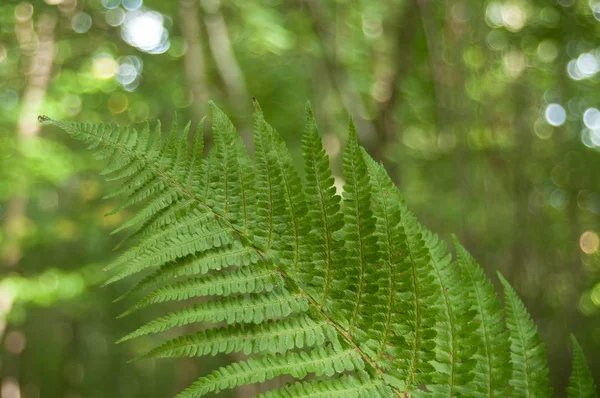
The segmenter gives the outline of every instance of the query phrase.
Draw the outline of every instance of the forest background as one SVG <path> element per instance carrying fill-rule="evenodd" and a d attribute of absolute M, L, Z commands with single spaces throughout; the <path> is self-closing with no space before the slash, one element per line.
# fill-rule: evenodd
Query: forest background
<path fill-rule="evenodd" d="M 119 346 L 112 343 L 150 317 L 142 311 L 122 320 L 115 320 L 127 304 L 112 302 L 127 286 L 99 287 L 104 279 L 101 267 L 113 258 L 118 236 L 108 235 L 128 214 L 104 217 L 116 200 L 101 200 L 114 187 L 96 177 L 101 164 L 54 128 L 41 129 L 36 115 L 87 122 L 116 122 L 126 127 L 158 119 L 169 125 L 176 111 L 180 120 L 200 121 L 210 98 L 228 112 L 251 147 L 252 96 L 260 102 L 270 123 L 280 132 L 298 161 L 306 100 L 312 104 L 341 187 L 341 156 L 350 116 L 356 121 L 361 143 L 384 164 L 420 220 L 447 240 L 454 231 L 490 275 L 500 270 L 521 295 L 547 344 L 553 387 L 564 392 L 570 370 L 568 335 L 573 330 L 583 347 L 596 380 L 600 380 L 600 97 L 600 0 L 330 0 L 183 0 L 175 1 L 141 0 L 3 0 L 0 5 L 0 377 L 2 398 L 165 397 L 174 395 L 197 377 L 228 361 L 226 356 L 197 360 L 125 362 L 154 345 L 150 337 Z M 231 393 L 240 398 L 256 392 L 248 389 Z"/>

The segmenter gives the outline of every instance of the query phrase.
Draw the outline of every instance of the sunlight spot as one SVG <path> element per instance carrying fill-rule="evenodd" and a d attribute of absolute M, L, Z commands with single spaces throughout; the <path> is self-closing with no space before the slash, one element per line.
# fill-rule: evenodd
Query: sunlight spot
<path fill-rule="evenodd" d="M 594 149 L 600 151 L 600 129 L 592 129 L 584 128 L 581 133 L 581 141 L 586 147 Z"/>
<path fill-rule="evenodd" d="M 501 10 L 501 17 L 505 27 L 512 32 L 516 32 L 520 30 L 524 27 L 526 20 L 526 16 L 524 10 L 516 4 L 504 4 Z"/>
<path fill-rule="evenodd" d="M 592 231 L 585 231 L 581 236 L 579 240 L 579 245 L 582 251 L 587 254 L 592 254 L 598 251 L 600 244 L 600 239 L 596 233 Z"/>
<path fill-rule="evenodd" d="M 123 93 L 115 93 L 108 99 L 108 108 L 112 114 L 118 114 L 122 113 L 128 109 L 129 103 L 127 95 Z"/>
<path fill-rule="evenodd" d="M 6 350 L 15 355 L 18 355 L 22 353 L 26 346 L 26 338 L 23 332 L 18 330 L 12 330 L 6 335 L 4 343 Z"/>
<path fill-rule="evenodd" d="M 587 109 L 586 109 L 583 115 L 583 119 L 584 123 L 588 128 L 593 129 L 600 129 L 600 112 L 598 109 L 594 108 L 589 108 Z"/>
<path fill-rule="evenodd" d="M 169 47 L 168 32 L 163 25 L 164 19 L 160 13 L 153 11 L 131 11 L 126 14 L 124 23 L 121 32 L 123 39 L 131 45 L 139 49 L 148 53 L 155 54 L 163 53 L 167 51 Z"/>
<path fill-rule="evenodd" d="M 577 65 L 577 61 L 575 60 L 571 60 L 567 65 L 567 72 L 570 78 L 577 81 L 580 80 L 584 79 L 585 77 L 580 70 Z"/>
<path fill-rule="evenodd" d="M 596 306 L 600 307 L 600 283 L 597 283 L 592 290 L 590 295 L 591 299 L 591 300 Z"/>
<path fill-rule="evenodd" d="M 545 111 L 545 117 L 548 123 L 553 126 L 561 126 L 566 120 L 566 110 L 560 105 L 555 103 L 548 105 Z"/>
<path fill-rule="evenodd" d="M 73 17 L 71 23 L 72 29 L 77 33 L 81 34 L 87 32 L 91 28 L 92 24 L 92 19 L 90 15 L 84 12 L 80 12 Z"/>
<path fill-rule="evenodd" d="M 124 22 L 125 18 L 125 12 L 120 8 L 112 8 L 114 9 L 110 9 L 106 12 L 105 17 L 106 21 L 109 25 L 114 27 L 119 26 Z"/>
<path fill-rule="evenodd" d="M 109 54 L 105 53 L 99 53 L 95 58 L 93 62 L 93 68 L 94 76 L 98 79 L 102 80 L 106 80 L 111 78 L 116 75 L 117 68 L 117 64 L 113 57 Z"/>
<path fill-rule="evenodd" d="M 123 7 L 129 11 L 131 11 L 136 10 L 142 6 L 143 1 L 141 0 L 122 0 Z"/>
<path fill-rule="evenodd" d="M 540 59 L 544 62 L 548 63 L 553 61 L 558 55 L 558 48 L 554 41 L 548 39 L 540 42 L 538 46 L 537 52 Z"/>
<path fill-rule="evenodd" d="M 11 377 L 7 377 L 3 379 L 2 378 L 1 391 L 0 397 L 5 398 L 21 398 L 21 394 L 20 387 L 18 381 Z"/>
<path fill-rule="evenodd" d="M 517 77 L 522 73 L 526 66 L 526 62 L 524 53 L 520 51 L 507 51 L 503 58 L 503 63 L 506 70 L 508 74 L 512 77 Z"/>
<path fill-rule="evenodd" d="M 27 21 L 32 17 L 34 9 L 32 4 L 31 4 L 27 2 L 23 2 L 18 4 L 15 8 L 14 12 L 15 18 L 17 21 L 22 23 Z"/>
<path fill-rule="evenodd" d="M 582 53 L 577 59 L 577 66 L 581 72 L 585 77 L 590 77 L 597 73 L 599 69 L 599 65 L 597 59 L 593 54 L 589 53 Z"/>
<path fill-rule="evenodd" d="M 109 9 L 113 9 L 119 6 L 120 2 L 120 0 L 102 0 L 102 4 L 105 8 Z"/>
<path fill-rule="evenodd" d="M 143 63 L 140 57 L 136 56 L 127 56 L 118 58 L 118 66 L 116 74 L 116 79 L 125 89 L 129 91 L 133 91 L 139 85 L 141 77 L 141 73 L 143 68 Z"/>
<path fill-rule="evenodd" d="M 548 139 L 552 137 L 553 132 L 553 128 L 546 123 L 545 123 L 543 119 L 539 118 L 534 122 L 534 131 L 537 136 L 542 139 Z"/>

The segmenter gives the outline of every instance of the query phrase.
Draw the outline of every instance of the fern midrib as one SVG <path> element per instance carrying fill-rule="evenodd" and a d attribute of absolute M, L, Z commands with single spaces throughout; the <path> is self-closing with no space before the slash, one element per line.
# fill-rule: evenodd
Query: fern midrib
<path fill-rule="evenodd" d="M 160 176 L 175 186 L 201 207 L 212 213 L 221 219 L 234 231 L 245 238 L 248 244 L 264 259 L 264 254 L 260 248 L 256 247 L 249 237 L 243 232 L 234 227 L 228 219 L 222 215 L 215 212 L 213 208 L 203 202 L 185 187 L 180 184 L 177 180 L 172 178 L 167 172 L 158 167 L 145 156 L 141 156 L 118 142 L 112 142 L 106 139 L 106 142 L 113 145 L 137 159 L 156 171 Z M 380 375 L 385 374 L 354 341 L 351 336 L 346 333 L 340 325 L 339 325 L 323 311 L 322 305 L 318 304 L 316 300 L 307 292 L 298 285 L 294 284 L 296 289 L 318 310 L 319 314 L 333 326 L 338 332 L 360 355 L 365 362 L 374 369 Z M 392 389 L 399 398 L 405 396 L 400 391 L 392 387 Z M 277 270 L 286 280 L 289 276 L 282 270 L 278 268 Z M 85 134 L 91 135 L 99 139 L 102 138 L 95 135 L 88 131 L 84 131 Z M 78 131 L 69 125 L 67 128 L 74 132 Z M 330 256 L 329 241 L 327 238 L 328 246 L 328 256 Z M 320 196 L 322 197 L 322 191 L 319 189 Z M 330 270 L 328 266 L 328 276 Z"/>

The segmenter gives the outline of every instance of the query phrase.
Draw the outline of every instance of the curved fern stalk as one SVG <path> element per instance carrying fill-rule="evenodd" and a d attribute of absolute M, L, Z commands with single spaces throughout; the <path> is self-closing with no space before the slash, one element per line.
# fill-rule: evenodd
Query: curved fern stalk
<path fill-rule="evenodd" d="M 511 375 L 511 368 L 509 352 L 510 345 L 502 310 L 492 283 L 485 275 L 483 270 L 475 260 L 459 242 L 453 235 L 454 244 L 457 254 L 457 261 L 464 278 L 463 277 L 466 295 L 465 302 L 469 304 L 470 309 L 475 311 L 475 322 L 480 325 L 473 333 L 472 347 L 478 347 L 472 358 L 476 363 L 472 385 L 481 396 L 494 397 L 503 397 L 508 394 L 506 386 Z"/>
<path fill-rule="evenodd" d="M 548 397 L 552 396 L 552 390 L 549 386 L 548 369 L 544 345 L 540 340 L 537 328 L 531 319 L 524 305 L 510 284 L 498 273 L 499 278 L 504 288 L 506 313 L 506 322 L 509 330 L 511 359 L 513 367 L 512 376 L 509 383 L 513 388 L 513 396 L 526 397 Z"/>
<path fill-rule="evenodd" d="M 592 375 L 587 365 L 586 360 L 581 347 L 576 339 L 574 335 L 570 335 L 573 351 L 572 372 L 569 383 L 568 390 L 567 388 L 569 398 L 597 398 L 596 386 Z"/>

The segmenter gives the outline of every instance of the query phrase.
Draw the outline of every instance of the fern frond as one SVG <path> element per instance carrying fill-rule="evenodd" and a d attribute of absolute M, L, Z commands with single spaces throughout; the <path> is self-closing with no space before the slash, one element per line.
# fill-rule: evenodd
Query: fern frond
<path fill-rule="evenodd" d="M 131 228 L 129 235 L 119 244 L 133 242 L 108 268 L 114 271 L 107 284 L 136 275 L 145 274 L 119 300 L 144 293 L 123 315 L 160 303 L 185 300 L 178 309 L 150 321 L 122 338 L 120 342 L 193 323 L 198 333 L 170 339 L 136 359 L 210 355 L 238 352 L 250 357 L 200 378 L 179 397 L 196 397 L 288 374 L 291 384 L 266 393 L 263 397 L 324 397 L 488 396 L 549 396 L 544 348 L 520 300 L 505 280 L 506 324 L 492 285 L 469 254 L 457 243 L 458 261 L 452 262 L 445 243 L 418 222 L 382 166 L 365 154 L 352 124 L 343 158 L 344 189 L 343 200 L 336 193 L 333 175 L 312 112 L 307 108 L 308 123 L 302 141 L 305 176 L 302 180 L 282 139 L 266 121 L 258 104 L 254 116 L 254 159 L 249 157 L 230 119 L 211 102 L 214 145 L 205 158 L 202 121 L 191 141 L 189 122 L 180 134 L 176 119 L 163 140 L 159 123 L 153 135 L 148 126 L 140 130 L 39 119 L 62 128 L 70 135 L 86 143 L 96 156 L 109 162 L 103 174 L 122 183 L 114 193 L 122 197 L 114 212 L 139 206 L 139 212 L 112 233 Z M 569 393 L 581 397 L 594 388 L 578 345 L 574 342 L 574 372 Z M 312 379 L 299 381 L 310 374 Z"/>
<path fill-rule="evenodd" d="M 502 311 L 493 286 L 491 282 L 485 275 L 482 268 L 460 243 L 453 237 L 457 255 L 458 264 L 464 276 L 466 291 L 468 296 L 465 300 L 476 313 L 475 322 L 481 326 L 473 332 L 476 339 L 473 345 L 479 347 L 473 358 L 477 363 L 474 372 L 475 377 L 473 384 L 477 391 L 481 394 L 488 397 L 499 397 L 506 396 L 507 392 L 506 386 L 511 374 L 511 368 L 509 352 L 510 344 Z"/>
<path fill-rule="evenodd" d="M 505 297 L 506 321 L 509 332 L 511 345 L 510 344 L 511 361 L 513 365 L 512 376 L 509 383 L 513 388 L 513 395 L 527 397 L 548 397 L 552 396 L 552 390 L 549 386 L 547 361 L 545 355 L 545 348 L 538 335 L 537 328 L 531 319 L 524 305 L 510 284 L 498 273 L 499 278 L 504 288 Z"/>
<path fill-rule="evenodd" d="M 592 375 L 587 365 L 585 357 L 582 349 L 574 335 L 571 334 L 570 338 L 571 338 L 573 352 L 572 373 L 569 382 L 568 390 L 568 398 L 597 398 L 596 386 Z"/>

